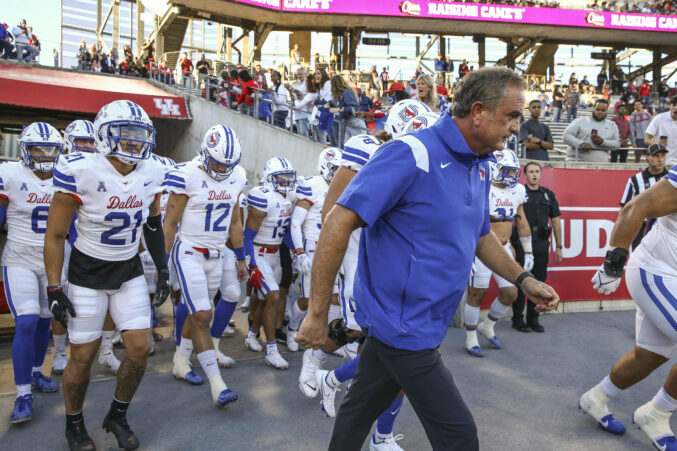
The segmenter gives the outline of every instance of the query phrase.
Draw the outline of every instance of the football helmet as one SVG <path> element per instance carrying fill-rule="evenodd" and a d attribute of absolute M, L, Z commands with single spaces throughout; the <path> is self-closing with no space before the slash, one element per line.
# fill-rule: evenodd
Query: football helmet
<path fill-rule="evenodd" d="M 441 117 L 440 113 L 430 111 L 421 114 L 410 120 L 405 129 L 404 134 L 408 134 L 413 133 L 417 131 L 425 129 L 431 126 Z"/>
<path fill-rule="evenodd" d="M 64 141 L 66 153 L 77 152 L 85 152 L 90 153 L 97 152 L 94 133 L 94 125 L 90 121 L 78 119 L 72 122 L 67 126 L 64 132 Z M 82 140 L 91 141 L 92 146 L 86 146 L 78 145 L 78 140 Z"/>
<path fill-rule="evenodd" d="M 286 193 L 293 192 L 296 188 L 296 173 L 291 164 L 286 158 L 279 157 L 275 157 L 267 161 L 263 171 L 263 179 L 265 180 L 265 184 L 271 189 L 280 193 Z"/>
<path fill-rule="evenodd" d="M 110 103 L 101 108 L 94 121 L 95 139 L 98 151 L 103 154 L 114 156 L 123 163 L 133 165 L 142 160 L 148 159 L 155 144 L 155 136 L 156 130 L 146 112 L 134 102 L 123 100 L 119 100 Z"/>
<path fill-rule="evenodd" d="M 341 149 L 334 147 L 330 147 L 321 152 L 318 159 L 318 170 L 323 177 L 327 182 L 331 182 L 340 165 L 343 153 Z"/>
<path fill-rule="evenodd" d="M 235 132 L 229 127 L 225 125 L 217 125 L 210 128 L 206 133 L 201 146 L 201 164 L 207 174 L 216 181 L 221 181 L 227 179 L 232 172 L 233 168 L 239 163 L 241 156 L 241 146 Z"/>
<path fill-rule="evenodd" d="M 492 169 L 492 178 L 494 182 L 502 184 L 507 187 L 513 187 L 518 183 L 521 171 L 519 161 L 515 153 L 509 150 L 503 150 L 493 152 L 496 162 Z"/>
<path fill-rule="evenodd" d="M 396 103 L 389 111 L 384 124 L 384 129 L 394 139 L 404 134 L 406 126 L 411 120 L 425 112 L 431 112 L 431 109 L 426 105 L 415 99 L 406 99 Z"/>
<path fill-rule="evenodd" d="M 44 122 L 35 122 L 24 128 L 19 138 L 19 148 L 23 164 L 32 170 L 42 172 L 52 172 L 59 156 L 63 151 L 64 143 L 60 133 L 52 126 Z"/>

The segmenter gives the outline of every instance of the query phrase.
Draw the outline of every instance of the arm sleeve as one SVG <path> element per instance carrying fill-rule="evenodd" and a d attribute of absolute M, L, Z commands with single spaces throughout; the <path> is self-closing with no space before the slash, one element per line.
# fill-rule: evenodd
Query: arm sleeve
<path fill-rule="evenodd" d="M 418 169 L 411 148 L 405 143 L 401 141 L 393 141 L 382 146 L 374 155 L 367 165 L 357 174 L 346 188 L 337 203 L 354 211 L 366 224 L 372 224 L 396 205 L 415 181 Z"/>
<path fill-rule="evenodd" d="M 144 225 L 143 232 L 146 243 L 146 247 L 152 258 L 153 262 L 158 270 L 167 269 L 167 259 L 165 251 L 165 243 L 162 225 L 162 217 L 159 215 L 149 217 L 147 221 Z"/>
<path fill-rule="evenodd" d="M 307 209 L 300 207 L 295 207 L 292 217 L 290 230 L 291 238 L 294 246 L 290 249 L 303 248 L 303 243 L 302 226 L 308 213 Z"/>
<path fill-rule="evenodd" d="M 257 233 L 258 232 L 252 229 L 246 228 L 245 227 L 243 236 L 244 240 L 245 253 L 250 257 L 249 266 L 256 266 L 255 254 L 254 252 L 253 241 Z"/>

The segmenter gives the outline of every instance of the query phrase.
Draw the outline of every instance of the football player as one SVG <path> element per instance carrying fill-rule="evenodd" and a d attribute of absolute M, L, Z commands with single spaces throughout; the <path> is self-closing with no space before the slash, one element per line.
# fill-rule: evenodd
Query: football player
<path fill-rule="evenodd" d="M 168 175 L 167 187 L 170 192 L 164 226 L 166 251 L 170 256 L 181 290 L 181 302 L 186 304 L 189 315 L 182 329 L 180 343 L 174 356 L 173 375 L 184 380 L 190 371 L 189 360 L 194 346 L 201 366 L 210 383 L 213 402 L 219 408 L 238 400 L 237 394 L 228 389 L 220 374 L 219 366 L 233 366 L 234 360 L 220 353 L 210 337 L 210 324 L 212 320 L 212 300 L 221 283 L 225 257 L 232 268 L 230 277 L 243 282 L 247 278 L 242 227 L 237 206 L 238 197 L 246 184 L 245 170 L 238 166 L 241 155 L 240 144 L 233 130 L 225 125 L 217 125 L 208 129 L 201 145 L 201 157 L 199 161 L 192 161 L 177 168 Z M 225 243 L 229 233 L 235 249 L 224 256 Z"/>
<path fill-rule="evenodd" d="M 384 123 L 384 130 L 376 134 L 376 136 L 380 142 L 386 142 L 390 140 L 395 139 L 405 134 L 407 126 L 412 119 L 427 112 L 432 112 L 430 107 L 416 99 L 406 99 L 398 102 L 389 109 L 388 114 Z"/>
<path fill-rule="evenodd" d="M 128 406 L 143 376 L 151 343 L 150 329 L 151 308 L 138 251 L 142 232 L 158 271 L 155 305 L 161 304 L 167 298 L 169 273 L 166 262 L 159 201 L 166 180 L 164 167 L 150 156 L 155 144 L 155 128 L 144 110 L 132 101 L 119 100 L 103 106 L 93 123 L 98 153 L 74 153 L 60 158 L 54 171 L 54 196 L 50 207 L 44 249 L 44 256 L 48 282 L 47 293 L 52 314 L 68 329 L 71 346 L 71 357 L 63 375 L 63 386 L 66 409 L 66 438 L 71 449 L 95 449 L 94 445 L 85 428 L 82 409 L 90 375 L 91 366 L 98 348 L 107 311 L 121 331 L 126 352 L 117 374 L 117 384 L 111 407 L 103 422 L 103 428 L 115 435 L 120 448 L 137 449 L 140 443 L 125 418 Z M 77 211 L 78 217 L 76 227 L 78 237 L 70 255 L 67 294 L 60 284 L 64 244 L 70 222 Z"/>
<path fill-rule="evenodd" d="M 257 353 L 263 349 L 255 336 L 263 323 L 266 340 L 265 363 L 278 369 L 288 369 L 288 363 L 278 352 L 275 330 L 279 304 L 286 301 L 279 297 L 279 283 L 282 275 L 279 253 L 280 245 L 288 231 L 296 199 L 296 172 L 289 161 L 284 158 L 277 157 L 269 160 L 263 169 L 264 186 L 258 186 L 249 191 L 247 199 L 249 213 L 245 223 L 244 238 L 245 250 L 250 259 L 249 264 L 250 284 L 258 290 L 262 298 L 258 304 L 257 311 L 252 314 L 253 323 L 245 339 L 245 346 Z"/>
<path fill-rule="evenodd" d="M 637 305 L 635 325 L 635 347 L 616 362 L 607 376 L 598 384 L 583 394 L 579 401 L 579 408 L 594 418 L 603 430 L 617 434 L 625 433 L 625 427 L 608 409 L 608 403 L 623 391 L 644 379 L 657 368 L 671 359 L 677 352 L 677 238 L 677 171 L 673 167 L 666 177 L 626 204 L 620 212 L 612 231 L 606 258 L 592 279 L 593 287 L 602 294 L 612 294 L 620 285 L 627 259 L 625 279 L 628 290 Z M 677 450 L 677 439 L 669 426 L 671 415 L 677 408 L 677 364 L 671 370 L 664 384 L 652 399 L 635 410 L 631 420 L 649 437 L 655 448 L 663 450 Z M 628 261 L 629 248 L 646 218 L 658 218 L 655 224 L 634 251 Z"/>
<path fill-rule="evenodd" d="M 484 175 L 492 178 L 489 199 L 491 230 L 503 244 L 507 253 L 513 257 L 512 249 L 509 240 L 515 222 L 525 254 L 524 270 L 531 271 L 534 260 L 532 251 L 531 230 L 524 213 L 523 205 L 526 201 L 526 192 L 524 186 L 518 183 L 521 169 L 516 154 L 508 150 L 494 152 L 496 162 L 492 169 L 492 174 Z M 493 300 L 487 319 L 478 325 L 480 312 L 480 305 L 488 289 L 492 272 L 479 259 L 475 258 L 469 284 L 467 305 L 465 306 L 464 319 L 466 330 L 466 350 L 471 356 L 480 357 L 484 355 L 477 338 L 478 331 L 488 339 L 492 348 L 501 349 L 502 344 L 494 332 L 494 325 L 510 308 L 517 295 L 517 287 L 500 276 L 493 274 L 499 288 L 499 296 Z"/>
<path fill-rule="evenodd" d="M 332 179 L 339 166 L 342 156 L 342 151 L 336 147 L 331 147 L 321 152 L 318 158 L 318 171 L 320 176 L 305 177 L 299 180 L 296 191 L 298 198 L 292 218 L 290 231 L 296 257 L 296 265 L 300 275 L 301 297 L 297 300 L 291 303 L 290 314 L 287 336 L 287 346 L 290 351 L 298 351 L 298 346 L 293 337 L 303 319 L 308 307 L 308 300 L 310 293 L 310 274 L 313 253 L 320 233 L 322 208 L 326 194 Z"/>
<path fill-rule="evenodd" d="M 5 296 L 15 321 L 15 334 L 12 344 L 12 359 L 17 395 L 10 423 L 17 424 L 31 420 L 33 412 L 33 400 L 31 388 L 44 392 L 57 392 L 59 385 L 42 374 L 42 366 L 48 345 L 51 319 L 46 293 L 47 281 L 43 257 L 43 245 L 47 216 L 53 193 L 52 181 L 54 165 L 63 149 L 63 139 L 55 128 L 45 122 L 34 122 L 24 129 L 19 138 L 20 162 L 11 162 L 0 165 L 0 224 L 7 218 L 8 231 L 7 240 L 2 257 Z"/>

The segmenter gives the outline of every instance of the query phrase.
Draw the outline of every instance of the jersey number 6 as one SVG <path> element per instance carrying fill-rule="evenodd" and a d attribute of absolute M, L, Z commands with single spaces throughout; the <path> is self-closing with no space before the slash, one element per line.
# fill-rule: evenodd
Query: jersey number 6
<path fill-rule="evenodd" d="M 34 208 L 31 217 L 31 228 L 34 233 L 43 234 L 46 232 L 46 228 L 49 209 L 49 206 L 38 206 Z"/>

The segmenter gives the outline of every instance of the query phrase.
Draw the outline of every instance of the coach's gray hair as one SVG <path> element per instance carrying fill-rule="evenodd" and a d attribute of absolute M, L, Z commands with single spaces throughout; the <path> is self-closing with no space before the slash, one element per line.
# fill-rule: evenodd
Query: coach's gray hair
<path fill-rule="evenodd" d="M 521 76 L 509 68 L 503 67 L 484 67 L 469 73 L 463 77 L 459 83 L 454 87 L 453 106 L 453 115 L 457 117 L 464 117 L 470 114 L 473 103 L 481 101 L 491 110 L 495 109 L 498 104 L 502 101 L 505 95 L 507 86 L 511 85 L 523 89 L 525 88 L 525 84 Z"/>

